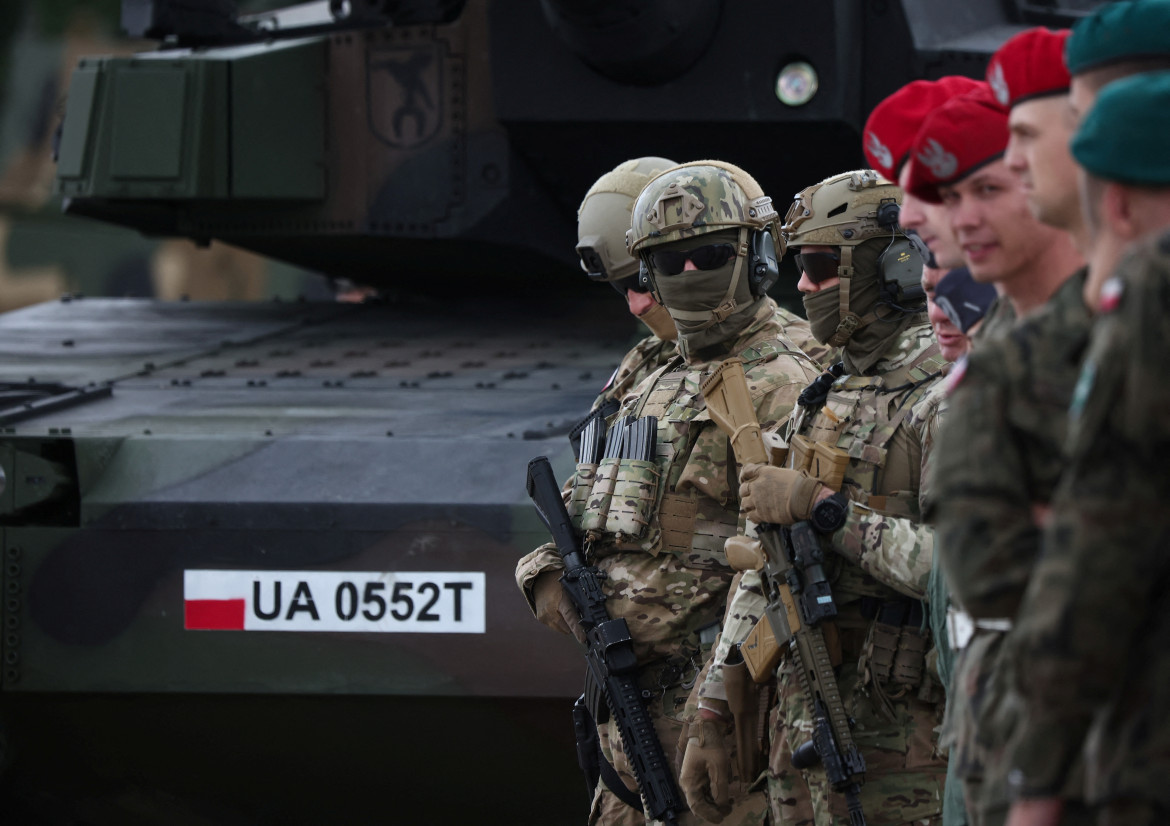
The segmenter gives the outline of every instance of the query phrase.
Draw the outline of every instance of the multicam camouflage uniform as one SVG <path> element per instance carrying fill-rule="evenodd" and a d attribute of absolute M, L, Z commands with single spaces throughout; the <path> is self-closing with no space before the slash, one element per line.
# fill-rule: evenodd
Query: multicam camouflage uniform
<path fill-rule="evenodd" d="M 857 722 L 851 733 L 868 766 L 860 795 L 867 823 L 881 825 L 939 822 L 945 764 L 936 751 L 936 727 L 941 721 L 941 689 L 925 667 L 930 640 L 921 604 L 933 565 L 933 532 L 920 521 L 920 488 L 940 407 L 939 396 L 930 394 L 944 364 L 924 311 L 908 312 L 882 305 L 883 276 L 878 257 L 890 246 L 889 230 L 876 221 L 881 205 L 902 199 L 900 190 L 868 169 L 831 177 L 801 192 L 790 209 L 783 230 L 790 246 L 827 245 L 839 251 L 838 283 L 807 292 L 803 303 L 819 339 L 842 345 L 845 370 L 819 398 L 810 391 L 794 420 L 793 434 L 845 451 L 848 456 L 842 488 L 849 500 L 844 524 L 822 540 L 832 592 L 840 614 L 825 627 L 831 655 L 839 653 L 837 680 L 847 714 Z M 773 710 L 767 782 L 773 822 L 794 826 L 850 823 L 844 796 L 830 790 L 823 768 L 796 770 L 791 755 L 809 740 L 813 727 L 810 704 L 799 684 L 796 665 L 784 647 L 776 675 L 778 701 Z M 716 699 L 725 697 L 722 666 L 733 643 L 743 640 L 766 606 L 759 592 L 759 575 L 748 571 L 732 600 L 722 639 L 701 694 Z"/>
<path fill-rule="evenodd" d="M 852 454 L 843 488 L 852 499 L 846 523 L 831 537 L 834 596 L 840 607 L 839 630 L 842 664 L 837 669 L 839 685 L 848 712 L 858 723 L 852 734 L 868 764 L 861 798 L 868 824 L 901 824 L 932 821 L 940 810 L 944 762 L 936 755 L 934 728 L 940 723 L 936 696 L 922 701 L 916 693 L 930 694 L 931 678 L 903 693 L 864 678 L 865 663 L 861 662 L 873 614 L 879 603 L 902 601 L 909 604 L 923 597 L 931 567 L 933 541 L 930 530 L 919 524 L 917 490 L 926 458 L 922 436 L 930 424 L 905 415 L 928 394 L 942 363 L 928 323 L 909 325 L 869 376 L 843 376 L 836 381 L 823 408 L 806 415 L 799 433 L 840 446 Z M 849 823 L 843 797 L 829 791 L 823 771 L 818 768 L 798 773 L 791 765 L 791 752 L 809 739 L 812 728 L 808 707 L 791 660 L 786 657 L 777 670 L 778 705 L 772 711 L 773 742 L 767 771 L 773 821 L 793 825 Z M 724 635 L 728 645 L 762 614 L 765 600 L 744 586 L 755 584 L 747 573 L 733 601 Z M 720 697 L 721 674 L 714 668 L 702 690 L 705 696 Z M 722 645 L 716 662 L 727 655 Z M 918 629 L 901 627 L 911 635 Z"/>
<path fill-rule="evenodd" d="M 640 341 L 625 355 L 614 373 L 592 405 L 592 409 L 596 409 L 608 401 L 620 402 L 646 378 L 678 355 L 677 341 L 663 341 L 655 335 L 650 335 Z"/>
<path fill-rule="evenodd" d="M 839 348 L 826 345 L 821 343 L 812 335 L 809 322 L 798 315 L 782 307 L 777 306 L 777 319 L 783 328 L 785 335 L 821 369 L 826 370 L 841 359 Z"/>
<path fill-rule="evenodd" d="M 1170 237 L 1170 233 L 1137 246 L 1102 290 L 1101 308 L 1069 410 L 1068 467 L 1057 489 L 1039 557 L 1008 643 L 1015 689 L 1022 694 L 1023 707 L 1006 756 L 1015 797 L 1060 796 L 1083 749 L 1086 800 L 1104 826 L 1141 826 L 1170 823 L 1170 660 L 1166 655 L 1170 631 L 1170 528 L 1166 515 L 1166 470 L 1170 465 L 1170 384 Z"/>
<path fill-rule="evenodd" d="M 649 707 L 667 755 L 675 755 L 685 720 L 685 702 L 710 645 L 703 630 L 716 628 L 721 621 L 733 573 L 723 557 L 723 542 L 740 529 L 737 474 L 725 435 L 709 420 L 698 385 L 723 359 L 686 365 L 681 358 L 672 361 L 639 388 L 639 395 L 628 396 L 617 415 L 656 416 L 659 422 L 656 464 L 661 481 L 645 536 L 637 541 L 622 541 L 608 533 L 592 541 L 587 555 L 604 572 L 610 614 L 627 620 L 642 669 L 641 683 L 655 695 Z M 765 430 L 774 430 L 786 422 L 801 389 L 817 374 L 810 361 L 784 336 L 774 317 L 774 302 L 765 299 L 753 323 L 728 348 L 726 355 L 737 354 L 745 360 L 758 416 Z M 563 567 L 557 551 L 545 545 L 522 559 L 516 570 L 517 582 L 533 605 L 532 585 L 539 574 Z M 742 802 L 724 823 L 756 825 L 765 821 L 766 805 L 762 795 L 746 796 L 740 778 L 734 778 L 731 797 Z M 636 786 L 612 722 L 607 727 L 605 754 L 631 789 Z M 645 822 L 630 808 L 628 818 L 604 822 Z M 595 807 L 589 823 L 597 823 L 604 814 Z M 702 822 L 689 813 L 683 823 Z"/>
<path fill-rule="evenodd" d="M 935 454 L 928 517 L 936 527 L 939 558 L 950 584 L 952 596 L 967 614 L 953 623 L 958 628 L 973 628 L 973 639 L 956 641 L 961 650 L 948 703 L 948 739 L 954 738 L 949 756 L 964 784 L 972 824 L 1002 824 L 1010 803 L 1001 751 L 1017 722 L 1018 704 L 1009 696 L 1010 672 L 1002 658 L 1004 637 L 1016 614 L 1040 547 L 1040 514 L 1049 504 L 1064 464 L 1062 450 L 1067 424 L 1066 414 L 1089 335 L 1090 317 L 1083 300 L 1084 270 L 1067 280 L 1043 308 L 1000 337 L 978 346 L 951 382 L 950 411 Z M 1079 799 L 1079 790 L 1067 789 L 1065 794 Z"/>

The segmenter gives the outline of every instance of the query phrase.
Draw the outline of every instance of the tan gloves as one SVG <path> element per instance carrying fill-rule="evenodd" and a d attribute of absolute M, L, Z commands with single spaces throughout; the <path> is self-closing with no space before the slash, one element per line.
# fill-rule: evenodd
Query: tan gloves
<path fill-rule="evenodd" d="M 560 583 L 561 572 L 557 570 L 549 570 L 538 575 L 533 583 L 533 594 L 536 617 L 540 622 L 553 629 L 565 634 L 572 634 L 580 643 L 585 644 L 585 637 L 580 625 L 575 609 Z"/>
<path fill-rule="evenodd" d="M 726 721 L 698 717 L 689 725 L 689 736 L 681 767 L 680 785 L 689 807 L 694 814 L 711 823 L 720 823 L 731 811 L 729 788 L 731 773 L 731 760 L 725 746 L 725 736 L 728 725 Z"/>
<path fill-rule="evenodd" d="M 759 464 L 746 464 L 740 472 L 740 491 L 741 506 L 746 517 L 757 524 L 773 524 L 790 525 L 810 518 L 819 493 L 824 486 L 821 482 L 802 471 Z"/>

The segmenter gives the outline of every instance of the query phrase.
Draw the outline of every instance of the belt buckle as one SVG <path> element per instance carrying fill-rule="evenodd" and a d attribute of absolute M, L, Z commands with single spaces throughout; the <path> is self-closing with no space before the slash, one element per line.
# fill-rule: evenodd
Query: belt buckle
<path fill-rule="evenodd" d="M 953 651 L 959 651 L 965 648 L 969 643 L 974 634 L 975 626 L 973 619 L 968 613 L 952 606 L 947 609 L 947 633 L 949 643 Z"/>

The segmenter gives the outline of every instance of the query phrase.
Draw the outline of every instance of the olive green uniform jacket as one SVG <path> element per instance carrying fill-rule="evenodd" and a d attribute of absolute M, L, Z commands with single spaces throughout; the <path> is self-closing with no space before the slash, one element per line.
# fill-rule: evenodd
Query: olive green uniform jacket
<path fill-rule="evenodd" d="M 1120 266 L 1117 277 L 1102 291 L 1102 304 L 1069 412 L 1068 468 L 1057 489 L 1050 521 L 1009 643 L 1015 687 L 1023 698 L 1023 711 L 1007 755 L 1014 794 L 1025 797 L 1059 795 L 1083 752 L 1086 802 L 1107 812 L 1124 801 L 1155 810 L 1154 816 L 1129 822 L 1169 822 L 1170 808 L 1170 561 L 1170 519 L 1166 507 L 1170 451 L 1170 237 L 1169 233 L 1140 245 Z"/>

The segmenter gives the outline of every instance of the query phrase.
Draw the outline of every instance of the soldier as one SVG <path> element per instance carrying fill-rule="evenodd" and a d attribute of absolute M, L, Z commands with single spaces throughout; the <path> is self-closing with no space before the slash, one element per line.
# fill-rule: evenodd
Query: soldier
<path fill-rule="evenodd" d="M 922 598 L 931 567 L 933 541 L 930 530 L 919 523 L 918 489 L 926 456 L 922 443 L 926 422 L 912 422 L 909 411 L 925 396 L 943 364 L 924 313 L 918 256 L 902 256 L 910 244 L 896 224 L 900 189 L 868 169 L 834 176 L 799 193 L 782 228 L 788 244 L 799 248 L 800 283 L 812 330 L 819 340 L 842 346 L 843 362 L 817 397 L 808 389 L 789 433 L 844 453 L 844 479 L 839 494 L 802 471 L 753 464 L 742 469 L 740 493 L 747 517 L 755 523 L 787 524 L 808 519 L 822 535 L 839 613 L 836 628 L 842 663 L 836 669 L 841 695 L 856 724 L 852 732 L 868 764 L 861 797 L 868 824 L 936 823 L 940 811 L 945 764 L 935 750 L 935 728 L 941 720 L 941 694 L 924 665 L 930 635 L 922 630 Z M 773 708 L 767 784 L 773 822 L 793 825 L 849 823 L 841 796 L 829 789 L 823 768 L 795 769 L 792 755 L 807 739 L 812 726 L 808 700 L 799 688 L 794 663 L 783 646 L 777 677 L 778 704 Z M 763 613 L 757 573 L 747 571 L 728 611 L 730 619 L 702 692 L 712 719 L 724 701 L 723 670 L 733 643 L 744 641 L 751 622 Z M 718 774 L 719 755 L 690 742 L 684 757 L 683 785 L 689 800 L 711 794 L 707 777 Z M 801 808 L 811 797 L 811 811 Z"/>
<path fill-rule="evenodd" d="M 940 347 L 940 353 L 951 365 L 967 354 L 970 348 L 970 333 L 976 329 L 996 295 L 994 288 L 974 281 L 965 267 L 947 271 L 927 266 L 924 270 L 922 282 L 927 302 L 928 316 Z"/>
<path fill-rule="evenodd" d="M 927 117 L 916 136 L 908 184 L 913 194 L 927 202 L 944 204 L 968 269 L 976 280 L 991 284 L 1011 302 L 1011 316 L 992 310 L 978 339 L 988 339 L 1010 328 L 1011 322 L 1043 305 L 1083 262 L 1069 233 L 1038 222 L 1032 214 L 1021 179 L 1008 168 L 1003 158 L 1008 142 L 1008 117 L 989 87 L 948 101 Z"/>
<path fill-rule="evenodd" d="M 974 281 L 965 267 L 948 271 L 932 288 L 928 288 L 928 307 L 932 304 L 938 309 L 929 313 L 944 356 L 951 362 L 956 361 L 970 349 L 970 336 L 976 332 L 997 294 L 992 286 Z M 962 337 L 962 343 L 950 348 L 951 341 L 944 341 L 944 335 L 940 333 L 940 324 L 935 321 L 935 312 L 943 314 L 948 320 L 955 333 Z"/>
<path fill-rule="evenodd" d="M 697 386 L 718 361 L 739 355 L 757 392 L 756 411 L 765 428 L 776 429 L 787 420 L 800 390 L 816 373 L 816 367 L 781 333 L 774 302 L 764 294 L 777 275 L 773 237 L 777 216 L 770 200 L 745 171 L 713 160 L 673 167 L 648 183 L 633 210 L 628 250 L 644 263 L 655 295 L 672 315 L 679 331 L 679 354 L 625 398 L 613 421 L 651 416 L 657 419 L 657 444 L 652 468 L 616 461 L 597 467 L 579 466 L 573 485 L 585 493 L 575 519 L 586 535 L 588 557 L 606 574 L 610 614 L 627 619 L 641 666 L 640 682 L 651 695 L 650 710 L 667 754 L 673 754 L 681 736 L 689 689 L 718 630 L 733 573 L 723 558 L 723 541 L 738 532 L 741 522 L 733 464 L 725 437 L 709 419 Z M 560 557 L 546 545 L 519 561 L 517 581 L 532 607 L 560 576 Z M 749 796 L 742 780 L 725 774 L 719 812 L 737 823 L 761 823 L 767 814 L 761 795 Z M 640 472 L 642 499 L 621 502 L 633 512 L 609 515 L 611 501 L 590 480 L 606 478 L 606 466 L 613 466 L 618 481 Z M 608 755 L 629 789 L 636 787 L 611 720 Z M 540 615 L 555 626 L 559 613 L 555 607 Z M 602 814 L 595 805 L 589 823 L 601 822 Z M 696 726 L 695 737 L 716 736 Z M 684 823 L 703 822 L 689 814 Z"/>
<path fill-rule="evenodd" d="M 1166 419 L 1170 330 L 1170 172 L 1163 137 L 1170 126 L 1170 73 L 1140 74 L 1104 87 L 1079 129 L 1071 148 L 1081 166 L 1092 271 L 1116 272 L 1094 297 L 1098 316 L 1069 411 L 1068 468 L 1060 480 L 1038 558 L 1010 641 L 1014 678 L 1023 705 L 1007 757 L 1015 797 L 1008 826 L 1050 826 L 1068 821 L 1062 794 L 1081 755 L 1085 765 L 1085 799 L 1100 826 L 1141 826 L 1170 823 L 1170 662 L 1165 655 L 1170 628 L 1165 502 L 1170 436 Z"/>
<path fill-rule="evenodd" d="M 933 300 L 934 285 L 946 269 L 962 267 L 964 262 L 944 207 L 921 200 L 908 191 L 908 184 L 915 162 L 911 153 L 915 137 L 927 115 L 952 98 L 979 89 L 983 84 L 971 78 L 953 76 L 934 81 L 919 80 L 908 84 L 878 104 L 866 122 L 864 147 L 867 159 L 890 180 L 897 180 L 904 190 L 899 220 L 904 229 L 920 238 L 927 251 L 923 279 L 928 311 L 943 357 L 952 362 L 966 352 L 970 345 L 970 338 L 954 329 Z M 945 620 L 949 597 L 944 578 L 935 561 L 929 578 L 928 597 L 931 604 L 931 620 L 937 653 L 936 666 L 943 685 L 948 685 L 952 659 L 945 635 Z M 922 433 L 924 444 L 932 444 L 937 423 L 945 411 L 944 383 L 938 381 L 911 413 L 911 420 L 925 423 Z M 964 805 L 952 767 L 948 766 L 942 822 L 948 826 L 965 825 Z"/>
<path fill-rule="evenodd" d="M 926 257 L 928 266 L 947 270 L 962 266 L 963 260 L 943 208 L 917 199 L 906 190 L 905 180 L 913 163 L 910 153 L 915 135 L 928 114 L 953 97 L 971 92 L 981 85 L 977 80 L 961 76 L 949 76 L 934 80 L 914 80 L 886 98 L 875 107 L 865 123 L 863 149 L 870 166 L 890 181 L 898 181 L 904 190 L 899 220 L 907 234 L 919 237 L 929 253 Z"/>
<path fill-rule="evenodd" d="M 582 268 L 591 280 L 609 283 L 626 301 L 630 312 L 649 328 L 651 334 L 637 343 L 625 356 L 593 404 L 594 410 L 609 401 L 616 407 L 624 396 L 646 377 L 677 354 L 677 330 L 667 311 L 649 295 L 648 286 L 640 282 L 638 262 L 625 250 L 625 237 L 634 200 L 648 181 L 663 171 L 676 165 L 673 161 L 655 157 L 645 157 L 624 162 L 600 178 L 590 187 L 578 210 L 578 243 L 576 248 Z"/>
<path fill-rule="evenodd" d="M 1122 0 L 1103 6 L 1076 24 L 1068 41 L 1066 53 L 1066 64 L 1071 75 L 1069 103 L 1074 123 L 1078 123 L 1091 108 L 1101 89 L 1115 80 L 1148 71 L 1170 70 L 1170 2 L 1166 0 Z M 1103 281 L 1111 272 L 1092 267 L 1085 290 L 1085 301 L 1092 307 Z"/>
<path fill-rule="evenodd" d="M 956 740 L 950 756 L 961 779 L 973 824 L 1003 824 L 1010 800 L 1002 751 L 1017 722 L 1005 655 L 1006 640 L 1038 551 L 1043 518 L 1063 466 L 1062 449 L 1069 405 L 1088 333 L 1089 315 L 1082 298 L 1085 271 L 1070 272 L 1048 301 L 1003 337 L 981 343 L 952 385 L 951 412 L 938 442 L 929 516 L 938 530 L 940 559 L 962 613 L 955 614 L 956 646 L 963 650 L 951 694 L 947 728 Z M 1023 197 L 1035 218 L 1068 233 L 1069 243 L 1083 235 L 1074 161 L 1066 148 L 1072 133 L 1068 105 L 1069 76 L 1062 60 L 1067 33 L 1038 28 L 1021 33 L 1006 42 L 989 63 L 988 80 L 1000 103 L 1010 106 L 1010 135 L 1004 164 L 1024 184 Z M 1062 793 L 1068 801 L 1069 823 L 1086 820 L 1078 805 L 1081 794 L 1075 778 Z"/>

